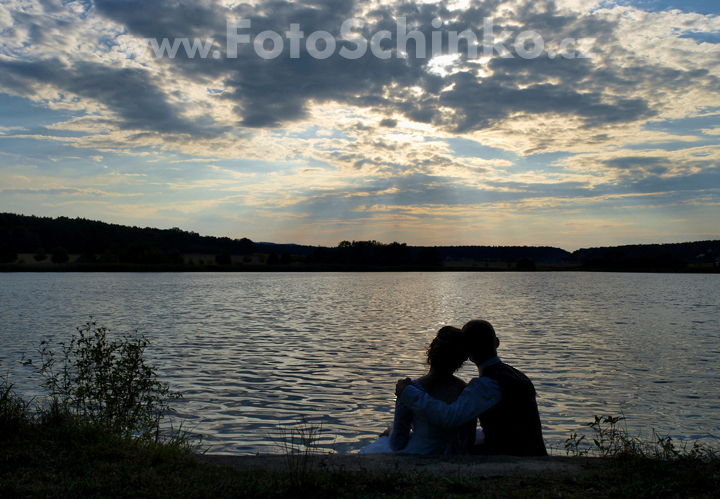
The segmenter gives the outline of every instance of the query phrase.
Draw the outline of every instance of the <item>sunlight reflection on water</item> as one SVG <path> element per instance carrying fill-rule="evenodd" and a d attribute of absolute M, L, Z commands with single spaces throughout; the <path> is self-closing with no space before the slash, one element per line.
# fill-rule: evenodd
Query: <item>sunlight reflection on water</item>
<path fill-rule="evenodd" d="M 322 425 L 325 444 L 335 440 L 339 452 L 353 452 L 370 442 L 392 419 L 394 381 L 406 375 L 415 377 L 425 373 L 424 351 L 437 329 L 448 324 L 460 326 L 472 318 L 486 318 L 493 323 L 501 340 L 500 356 L 523 371 L 535 382 L 546 441 L 558 450 L 567 436 L 598 414 L 625 414 L 631 432 L 654 427 L 662 434 L 693 439 L 720 435 L 720 377 L 716 366 L 720 355 L 720 276 L 712 275 L 560 273 L 176 273 L 138 274 L 21 273 L 0 275 L 0 333 L 2 369 L 10 371 L 20 390 L 32 395 L 32 383 L 16 361 L 26 352 L 31 357 L 42 339 L 63 340 L 92 314 L 98 322 L 120 332 L 137 328 L 153 340 L 149 355 L 165 380 L 185 397 L 175 406 L 204 437 L 214 453 L 278 452 L 279 425 L 296 423 L 301 416 Z M 459 375 L 467 379 L 475 375 L 471 364 L 465 364 Z"/>

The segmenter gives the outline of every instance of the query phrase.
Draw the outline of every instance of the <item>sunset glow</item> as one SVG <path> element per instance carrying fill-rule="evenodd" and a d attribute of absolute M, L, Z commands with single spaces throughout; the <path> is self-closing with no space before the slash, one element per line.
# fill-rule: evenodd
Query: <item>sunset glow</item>
<path fill-rule="evenodd" d="M 284 243 L 334 245 L 343 240 L 401 241 L 413 245 L 551 245 L 570 250 L 591 246 L 720 239 L 720 5 L 713 1 L 547 1 L 385 2 L 334 0 L 261 2 L 145 0 L 114 1 L 2 0 L 0 12 L 0 211 L 30 215 L 80 217 L 127 225 L 180 228 L 203 234 Z M 448 54 L 450 32 L 473 31 L 482 45 L 486 20 L 493 19 L 495 42 L 504 30 L 512 33 L 504 44 L 510 54 L 469 57 L 467 41 L 459 41 L 459 54 Z M 258 56 L 272 44 L 236 43 L 237 58 L 229 57 L 228 19 L 250 19 L 249 38 L 270 30 L 284 40 L 282 52 L 272 59 Z M 408 58 L 395 47 L 398 17 L 426 37 L 427 57 L 417 57 L 414 39 L 407 43 Z M 163 39 L 207 42 L 207 57 L 190 56 L 179 41 L 176 55 L 157 57 L 150 40 L 159 46 Z M 357 60 L 341 56 L 340 49 L 355 50 L 359 46 L 340 33 L 347 19 L 364 21 L 352 32 L 368 41 L 368 51 Z M 306 44 L 312 32 L 328 32 L 337 43 L 333 54 L 321 59 L 308 52 Z M 534 44 L 514 43 L 520 33 L 531 31 L 541 35 L 545 47 L 536 58 L 519 56 Z M 392 54 L 385 60 L 370 50 L 372 36 L 384 29 L 393 35 L 379 47 Z M 295 58 L 288 37 L 292 23 L 304 32 Z M 442 53 L 431 58 L 433 36 L 442 41 Z"/>

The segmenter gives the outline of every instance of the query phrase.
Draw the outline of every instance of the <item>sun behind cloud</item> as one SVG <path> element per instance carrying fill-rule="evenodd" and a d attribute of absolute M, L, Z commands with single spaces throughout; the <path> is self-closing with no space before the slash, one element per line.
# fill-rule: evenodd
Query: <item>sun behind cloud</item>
<path fill-rule="evenodd" d="M 720 17 L 702 2 L 673 9 L 670 3 L 509 1 L 417 2 L 314 1 L 310 2 L 130 1 L 59 2 L 29 0 L 0 3 L 0 169 L 2 176 L 0 210 L 27 214 L 79 216 L 132 225 L 177 226 L 204 233 L 269 241 L 333 245 L 344 239 L 398 240 L 412 244 L 533 244 L 565 247 L 704 239 L 720 236 L 718 208 L 720 121 Z M 262 42 L 236 43 L 228 26 L 241 18 L 251 25 L 235 31 Z M 404 47 L 398 44 L 399 22 L 414 34 Z M 360 50 L 361 38 L 368 43 L 364 55 L 354 58 L 346 55 Z M 304 33 L 292 42 L 291 31 Z M 491 30 L 490 53 L 484 51 Z"/>

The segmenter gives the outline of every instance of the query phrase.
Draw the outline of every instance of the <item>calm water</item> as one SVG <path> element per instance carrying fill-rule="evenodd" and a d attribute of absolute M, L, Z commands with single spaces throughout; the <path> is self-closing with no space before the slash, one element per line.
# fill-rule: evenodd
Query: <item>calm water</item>
<path fill-rule="evenodd" d="M 438 329 L 447 324 L 460 326 L 470 319 L 485 318 L 493 323 L 501 340 L 500 357 L 524 371 L 535 382 L 546 441 L 560 450 L 566 437 L 598 414 L 626 415 L 631 432 L 654 427 L 662 434 L 693 439 L 720 437 L 720 301 L 720 275 L 553 273 L 344 273 L 136 274 L 22 273 L 0 275 L 0 360 L 24 393 L 33 394 L 32 381 L 17 360 L 26 352 L 31 358 L 41 339 L 64 340 L 91 315 L 115 331 L 141 330 L 153 341 L 148 355 L 160 369 L 164 380 L 185 396 L 176 406 L 217 453 L 279 452 L 274 440 L 302 417 L 322 425 L 325 442 L 335 441 L 339 452 L 354 452 L 371 441 L 392 419 L 394 381 L 403 375 L 418 376 L 425 372 L 424 351 Z M 459 374 L 468 380 L 474 374 L 470 363 Z"/>

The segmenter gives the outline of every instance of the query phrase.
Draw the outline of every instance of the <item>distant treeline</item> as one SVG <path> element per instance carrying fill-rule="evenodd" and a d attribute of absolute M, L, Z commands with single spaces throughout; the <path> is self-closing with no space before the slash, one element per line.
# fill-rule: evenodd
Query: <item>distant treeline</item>
<path fill-rule="evenodd" d="M 309 264 L 330 264 L 386 266 L 420 265 L 425 266 L 442 266 L 442 260 L 438 249 L 433 247 L 410 248 L 404 243 L 397 243 L 385 244 L 375 241 L 344 241 L 334 248 L 317 247 L 313 253 L 305 258 L 305 262 Z"/>
<path fill-rule="evenodd" d="M 706 241 L 670 244 L 635 245 L 581 249 L 571 253 L 560 248 L 524 246 L 459 246 L 415 247 L 396 242 L 385 244 L 375 241 L 343 241 L 336 247 L 330 247 L 254 242 L 247 238 L 236 239 L 204 236 L 177 228 L 165 229 L 132 227 L 78 218 L 73 219 L 65 217 L 51 218 L 2 213 L 0 217 L 0 263 L 11 263 L 17 260 L 19 253 L 31 253 L 38 262 L 51 257 L 55 263 L 67 263 L 69 254 L 80 254 L 80 263 L 163 265 L 184 265 L 187 254 L 215 255 L 213 262 L 219 265 L 232 265 L 231 255 L 244 256 L 243 261 L 249 264 L 285 265 L 300 262 L 322 268 L 329 266 L 365 266 L 376 267 L 441 266 L 448 261 L 505 262 L 534 269 L 534 263 L 556 264 L 577 263 L 588 269 L 681 269 L 691 262 L 714 263 L 720 254 L 720 241 Z M 266 257 L 251 259 L 251 254 L 270 255 Z"/>
<path fill-rule="evenodd" d="M 634 245 L 628 245 L 613 247 L 581 249 L 573 252 L 572 256 L 586 268 L 593 269 L 682 269 L 689 263 L 715 263 L 720 255 L 720 240 L 707 240 L 705 241 L 662 244 Z"/>
<path fill-rule="evenodd" d="M 522 258 L 528 259 L 540 263 L 572 263 L 574 260 L 571 253 L 565 250 L 558 248 L 541 246 L 537 247 L 519 246 L 445 246 L 441 247 L 437 247 L 440 255 L 443 260 L 468 260 L 502 262 L 515 262 Z"/>
<path fill-rule="evenodd" d="M 178 262 L 183 254 L 195 253 L 204 254 L 252 254 L 255 250 L 253 242 L 246 238 L 236 239 L 201 236 L 197 233 L 185 231 L 178 228 L 165 229 L 131 227 L 77 218 L 73 219 L 65 217 L 51 218 L 1 213 L 0 218 L 0 251 L 3 263 L 14 253 L 62 252 L 82 255 L 84 261 L 108 263 L 118 263 L 158 264 Z"/>
<path fill-rule="evenodd" d="M 263 253 L 278 253 L 287 252 L 296 256 L 307 256 L 306 261 L 317 263 L 350 264 L 350 262 L 363 262 L 353 264 L 386 265 L 427 264 L 435 265 L 439 261 L 459 261 L 463 260 L 483 262 L 487 261 L 498 262 L 515 262 L 523 257 L 539 263 L 571 263 L 575 261 L 570 252 L 559 248 L 549 247 L 509 246 L 441 246 L 433 247 L 411 246 L 396 242 L 385 244 L 372 241 L 343 241 L 336 247 L 309 246 L 289 244 L 255 243 L 256 251 Z"/>

